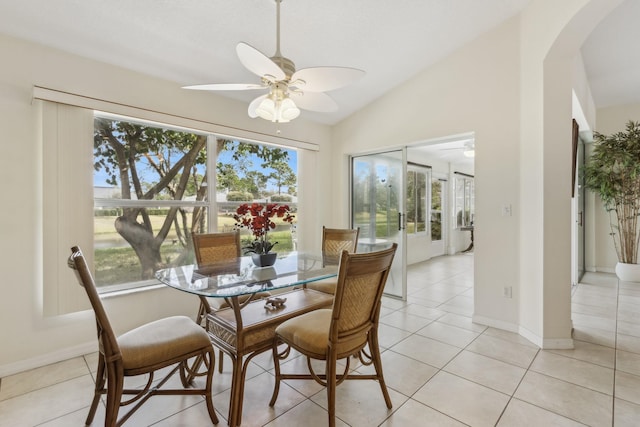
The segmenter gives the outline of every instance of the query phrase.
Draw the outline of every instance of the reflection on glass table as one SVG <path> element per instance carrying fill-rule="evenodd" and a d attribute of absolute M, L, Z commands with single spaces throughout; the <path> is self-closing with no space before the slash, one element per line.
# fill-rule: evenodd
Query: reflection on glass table
<path fill-rule="evenodd" d="M 156 274 L 157 279 L 168 286 L 191 293 L 208 297 L 217 297 L 226 298 L 255 293 L 266 290 L 273 290 L 290 287 L 329 277 L 335 276 L 337 272 L 337 266 L 322 267 L 322 260 L 320 256 L 293 252 L 278 258 L 274 266 L 268 267 L 258 267 L 253 264 L 250 256 L 244 256 L 234 260 L 199 266 L 193 265 L 187 265 L 159 270 Z"/>

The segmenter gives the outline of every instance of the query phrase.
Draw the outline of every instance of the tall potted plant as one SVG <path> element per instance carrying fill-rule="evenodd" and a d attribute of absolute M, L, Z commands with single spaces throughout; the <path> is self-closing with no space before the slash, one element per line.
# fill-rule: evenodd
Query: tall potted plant
<path fill-rule="evenodd" d="M 640 215 L 640 122 L 628 121 L 625 131 L 607 135 L 594 133 L 595 144 L 592 156 L 588 160 L 584 169 L 585 187 L 599 195 L 610 217 L 611 233 L 618 259 L 616 267 L 616 273 L 621 280 L 630 281 L 640 281 L 640 267 L 638 263 L 638 249 L 640 241 L 640 229 L 638 225 L 638 219 Z"/>

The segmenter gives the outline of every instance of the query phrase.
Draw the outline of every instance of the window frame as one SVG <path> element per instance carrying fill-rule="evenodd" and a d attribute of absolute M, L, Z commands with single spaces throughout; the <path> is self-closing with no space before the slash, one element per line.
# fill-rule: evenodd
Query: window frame
<path fill-rule="evenodd" d="M 431 181 L 429 187 L 430 191 L 429 204 L 429 234 L 432 242 L 438 242 L 445 239 L 446 215 L 446 190 L 447 180 L 438 174 L 432 173 L 431 176 Z M 440 212 L 440 239 L 434 240 L 433 237 L 433 227 L 432 225 L 434 222 L 432 218 L 434 212 Z M 440 209 L 436 210 L 433 209 L 433 184 L 437 182 L 440 186 Z"/>
<path fill-rule="evenodd" d="M 207 137 L 207 142 L 205 148 L 206 154 L 205 173 L 208 177 L 207 186 L 207 195 L 206 200 L 199 201 L 195 200 L 191 201 L 186 199 L 178 200 L 147 200 L 94 197 L 94 209 L 107 208 L 169 208 L 173 207 L 188 208 L 202 207 L 207 209 L 207 232 L 216 232 L 219 228 L 218 222 L 217 177 L 217 164 L 218 158 L 217 145 L 218 139 L 227 139 L 214 134 L 155 122 L 150 122 L 130 117 L 94 111 L 94 119 L 102 118 L 164 129 L 190 133 Z M 97 283 L 99 293 L 104 294 L 115 292 L 130 291 L 140 288 L 158 285 L 158 281 L 154 279 L 143 279 L 129 282 L 107 285 Z M 288 147 L 283 145 L 259 143 L 254 141 L 247 141 L 237 138 L 232 139 L 242 143 L 285 149 L 291 151 L 299 151 L 294 147 Z M 93 255 L 97 259 L 95 244 L 92 249 Z M 295 206 L 298 202 L 286 203 Z M 237 204 L 246 203 L 251 201 L 237 202 Z M 93 158 L 95 163 L 95 152 Z"/>
<path fill-rule="evenodd" d="M 455 228 L 458 229 L 473 227 L 475 214 L 475 181 L 474 176 L 460 172 L 454 172 L 455 178 L 455 183 L 454 187 L 455 193 L 454 206 Z M 469 213 L 468 217 L 464 214 L 468 211 Z M 461 213 L 459 218 L 457 215 Z"/>
<path fill-rule="evenodd" d="M 411 198 L 414 202 L 413 209 L 414 227 L 413 231 L 409 231 L 407 226 L 406 236 L 412 236 L 425 235 L 430 233 L 429 217 L 431 205 L 430 203 L 431 193 L 430 184 L 433 172 L 431 166 L 421 164 L 412 162 L 407 162 L 407 188 L 409 185 L 409 175 L 413 174 L 414 178 L 413 195 L 410 196 L 409 188 L 406 189 L 407 209 L 407 222 L 408 224 L 409 212 L 408 204 Z M 418 231 L 419 215 L 420 210 L 419 195 L 417 181 L 415 178 L 419 174 L 424 175 L 424 185 L 422 197 L 423 201 L 422 212 L 424 226 L 424 230 Z"/>
<path fill-rule="evenodd" d="M 179 200 L 146 200 L 115 198 L 106 198 L 96 197 L 94 192 L 93 203 L 94 212 L 93 223 L 96 219 L 95 209 L 110 208 L 189 208 L 201 207 L 207 209 L 207 223 L 208 231 L 212 231 L 210 221 L 211 217 L 210 212 L 215 209 L 215 173 L 207 195 L 207 200 L 200 201 L 183 199 Z M 212 166 L 215 171 L 216 146 L 213 134 L 163 123 L 152 122 L 145 120 L 93 110 L 93 119 L 101 118 L 169 130 L 194 134 L 208 137 L 204 150 L 207 154 L 206 171 L 209 171 Z M 115 292 L 126 292 L 148 287 L 156 286 L 159 282 L 155 279 L 143 279 L 123 283 L 111 284 L 104 284 L 96 283 L 99 294 L 107 294 Z M 94 237 L 94 245 L 90 248 L 95 261 L 98 259 Z M 95 279 L 99 280 L 95 264 L 93 268 Z M 96 161 L 95 153 L 92 149 L 92 164 Z M 211 196 L 211 188 L 214 189 L 213 200 Z M 92 186 L 95 180 L 92 179 Z M 213 155 L 208 154 L 213 151 Z"/>

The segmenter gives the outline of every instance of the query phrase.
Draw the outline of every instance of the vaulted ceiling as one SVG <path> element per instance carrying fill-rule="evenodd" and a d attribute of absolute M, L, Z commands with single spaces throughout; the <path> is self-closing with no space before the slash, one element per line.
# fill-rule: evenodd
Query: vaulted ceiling
<path fill-rule="evenodd" d="M 258 83 L 259 79 L 242 66 L 236 54 L 235 46 L 242 40 L 269 56 L 276 52 L 276 8 L 274 0 L 30 0 L 7 0 L 0 2 L 0 32 L 40 43 L 83 56 L 173 81 L 178 86 L 211 83 Z M 336 113 L 317 113 L 303 111 L 303 117 L 325 124 L 335 124 L 487 30 L 516 15 L 526 6 L 529 0 L 413 0 L 393 1 L 371 0 L 283 0 L 281 4 L 281 53 L 295 62 L 297 69 L 329 65 L 359 68 L 367 72 L 365 77 L 350 86 L 329 93 L 340 106 Z M 640 38 L 640 0 L 627 0 L 600 24 L 585 43 L 582 52 L 597 107 L 640 102 L 640 51 L 635 44 Z M 222 95 L 248 102 L 259 94 L 254 91 L 218 92 Z"/>
<path fill-rule="evenodd" d="M 0 1 L 0 32 L 37 42 L 94 59 L 170 80 L 181 86 L 208 83 L 259 83 L 259 78 L 242 66 L 236 54 L 236 46 L 241 40 L 271 57 L 276 50 L 276 6 L 274 0 L 29 0 Z M 367 74 L 355 84 L 329 93 L 340 106 L 336 113 L 314 113 L 303 111 L 303 117 L 326 124 L 334 124 L 484 32 L 518 13 L 530 0 L 404 0 L 400 1 L 362 0 L 283 0 L 281 4 L 281 53 L 295 62 L 297 69 L 319 66 L 344 66 L 364 70 Z M 219 92 L 219 94 L 248 102 L 260 94 L 254 91 L 239 92 Z"/>

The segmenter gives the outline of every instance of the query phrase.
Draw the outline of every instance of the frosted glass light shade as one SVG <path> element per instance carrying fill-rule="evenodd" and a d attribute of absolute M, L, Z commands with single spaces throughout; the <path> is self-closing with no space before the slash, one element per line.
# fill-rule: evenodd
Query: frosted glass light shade
<path fill-rule="evenodd" d="M 281 102 L 280 107 L 280 115 L 281 121 L 285 121 L 287 122 L 296 118 L 300 115 L 300 111 L 295 104 L 291 99 L 287 97 Z"/>
<path fill-rule="evenodd" d="M 286 123 L 296 118 L 300 115 L 300 111 L 295 104 L 289 97 L 285 97 L 281 100 L 277 99 L 275 101 L 271 95 L 262 100 L 260 104 L 255 111 L 256 115 L 266 120 L 274 122 Z"/>
<path fill-rule="evenodd" d="M 275 103 L 271 98 L 267 97 L 260 102 L 260 105 L 256 108 L 255 112 L 258 116 L 266 120 L 274 121 L 275 113 Z"/>

